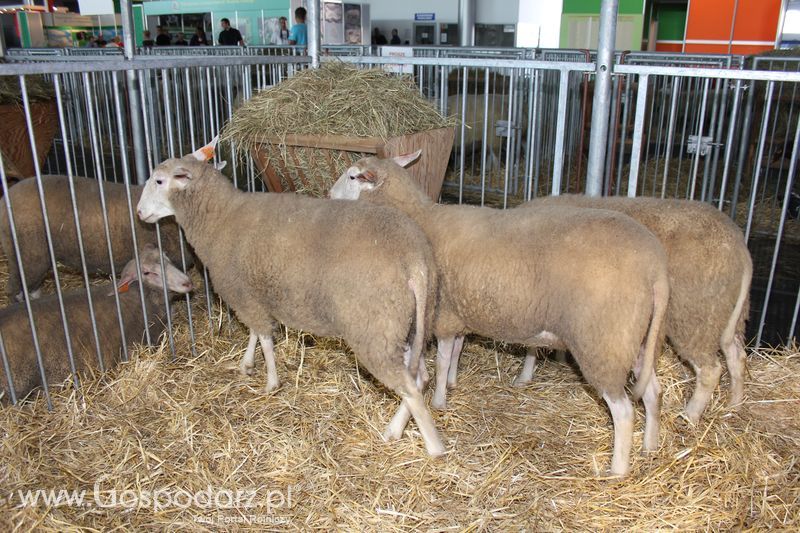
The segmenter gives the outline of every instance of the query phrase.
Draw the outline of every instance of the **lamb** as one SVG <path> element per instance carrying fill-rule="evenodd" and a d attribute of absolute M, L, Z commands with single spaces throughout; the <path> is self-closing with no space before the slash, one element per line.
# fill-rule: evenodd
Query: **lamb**
<path fill-rule="evenodd" d="M 132 260 L 125 265 L 118 283 L 113 282 L 92 287 L 90 291 L 98 335 L 98 339 L 94 337 L 86 290 L 76 290 L 62 294 L 76 371 L 98 368 L 97 340 L 103 362 L 101 367 L 106 369 L 120 359 L 123 345 L 129 347 L 138 342 L 142 342 L 145 334 L 145 315 L 142 310 L 140 291 L 130 286 L 138 281 L 136 263 Z M 25 303 L 14 303 L 0 311 L 0 330 L 16 396 L 20 400 L 42 385 L 41 373 L 38 366 L 27 309 Z M 46 378 L 49 383 L 60 383 L 70 375 L 71 371 L 62 319 L 56 294 L 30 301 Z M 145 298 L 146 319 L 153 342 L 163 331 L 167 309 L 163 295 L 163 282 L 159 250 L 151 245 L 145 245 L 140 252 L 140 264 L 144 282 L 142 286 Z M 167 288 L 174 293 L 188 293 L 192 288 L 191 280 L 164 256 Z M 1 386 L 5 400 L 9 399 L 9 376 L 6 374 Z M 122 332 L 117 314 L 115 292 L 118 292 L 119 306 L 124 326 Z"/>
<path fill-rule="evenodd" d="M 41 285 L 52 266 L 47 244 L 45 227 L 36 180 L 32 178 L 21 181 L 8 190 L 27 284 L 33 298 L 39 297 Z M 77 234 L 68 178 L 64 176 L 44 175 L 42 181 L 56 261 L 76 271 L 82 269 L 79 243 Z M 96 180 L 75 176 L 74 182 L 87 274 L 112 273 L 100 197 L 100 183 Z M 105 201 L 115 271 L 119 271 L 134 255 L 134 242 L 131 229 L 131 213 L 128 207 L 127 192 L 124 184 L 103 182 Z M 22 299 L 22 284 L 12 238 L 7 209 L 1 208 L 0 213 L 0 243 L 8 261 L 9 277 L 6 289 L 10 298 Z M 183 256 L 177 224 L 171 223 L 162 225 L 161 231 L 163 250 L 171 260 L 179 262 Z M 156 228 L 137 221 L 135 229 L 139 246 L 148 243 L 157 243 Z M 131 206 L 139 200 L 143 186 L 130 186 Z M 193 260 L 190 254 L 186 254 L 187 267 L 191 266 Z"/>
<path fill-rule="evenodd" d="M 742 402 L 744 391 L 745 357 L 743 335 L 749 304 L 749 292 L 752 275 L 752 260 L 741 231 L 732 220 L 709 204 L 691 200 L 643 198 L 593 198 L 576 195 L 565 195 L 538 199 L 523 205 L 526 210 L 549 209 L 553 207 L 573 207 L 609 209 L 626 214 L 647 227 L 661 242 L 667 255 L 671 291 L 665 322 L 665 333 L 678 355 L 693 366 L 696 374 L 695 390 L 685 409 L 687 417 L 695 424 L 699 421 L 719 381 L 722 369 L 717 356 L 718 349 L 725 355 L 730 378 L 729 406 L 734 407 Z M 514 385 L 525 385 L 531 381 L 536 360 L 534 353 L 529 353 L 522 370 Z"/>
<path fill-rule="evenodd" d="M 491 338 L 530 346 L 567 347 L 572 351 L 586 380 L 597 390 L 609 406 L 614 423 L 614 448 L 611 466 L 612 475 L 624 475 L 628 472 L 635 411 L 623 387 L 632 368 L 638 379 L 634 391 L 635 398 L 643 397 L 646 409 L 644 450 L 658 448 L 660 387 L 654 372 L 654 357 L 669 294 L 665 254 L 658 240 L 641 225 L 616 212 L 562 207 L 504 211 L 472 206 L 436 205 L 421 192 L 403 167 L 417 158 L 420 152 L 387 160 L 370 157 L 358 161 L 342 175 L 331 190 L 331 198 L 363 199 L 368 203 L 398 207 L 419 224 L 430 239 L 440 273 L 440 299 L 433 329 L 439 345 L 434 406 L 445 407 L 444 392 L 450 359 L 457 336 L 472 332 Z"/>
<path fill-rule="evenodd" d="M 150 223 L 173 214 L 199 259 L 206 266 L 217 293 L 232 308 L 240 320 L 257 335 L 268 362 L 273 358 L 272 333 L 276 322 L 322 336 L 341 336 L 371 374 L 400 396 L 417 421 L 430 456 L 442 455 L 444 449 L 415 378 L 422 379 L 421 354 L 435 305 L 437 282 L 433 253 L 422 231 L 412 221 L 394 209 L 285 194 L 249 193 L 237 190 L 223 175 L 204 162 L 215 142 L 186 157 L 166 160 L 154 169 L 138 204 L 138 217 Z M 398 435 L 392 423 L 383 435 L 387 440 Z M 411 338 L 411 349 L 406 355 L 404 345 Z M 251 338 L 248 354 L 256 347 Z"/>

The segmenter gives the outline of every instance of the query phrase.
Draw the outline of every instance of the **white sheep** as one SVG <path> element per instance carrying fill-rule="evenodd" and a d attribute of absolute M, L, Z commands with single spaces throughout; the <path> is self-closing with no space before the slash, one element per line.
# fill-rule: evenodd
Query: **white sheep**
<path fill-rule="evenodd" d="M 422 377 L 418 371 L 427 326 L 433 318 L 437 281 L 433 253 L 422 231 L 409 219 L 393 209 L 286 194 L 248 193 L 236 189 L 232 183 L 205 161 L 209 156 L 209 146 L 183 158 L 167 160 L 154 169 L 138 205 L 139 218 L 150 223 L 173 214 L 199 258 L 208 269 L 215 290 L 259 339 L 266 355 L 272 356 L 272 332 L 276 322 L 318 335 L 343 337 L 366 369 L 404 400 L 420 428 L 428 453 L 435 456 L 445 452 L 414 376 Z M 407 369 L 403 349 L 410 338 L 412 345 Z M 398 435 L 392 424 L 383 436 L 390 438 Z M 248 353 L 255 347 L 251 337 Z"/>
<path fill-rule="evenodd" d="M 440 299 L 433 330 L 439 342 L 435 404 L 444 407 L 444 389 L 456 337 L 471 332 L 495 339 L 532 346 L 566 347 L 573 353 L 586 380 L 601 394 L 611 410 L 615 431 L 611 473 L 622 476 L 628 472 L 635 409 L 624 390 L 629 372 L 633 369 L 638 378 L 633 396 L 642 397 L 647 411 L 643 449 L 652 451 L 658 447 L 660 388 L 654 372 L 654 356 L 669 294 L 665 254 L 659 242 L 647 229 L 624 215 L 609 211 L 554 207 L 531 210 L 500 210 L 470 206 L 437 205 L 426 197 L 403 167 L 416 159 L 420 153 L 384 160 L 373 157 L 360 160 L 341 176 L 330 192 L 332 198 L 356 199 L 397 208 L 419 223 L 432 243 L 440 278 Z"/>
<path fill-rule="evenodd" d="M 72 291 L 62 294 L 76 371 L 99 367 L 93 328 L 93 320 L 89 308 L 87 295 L 91 295 L 98 337 L 97 342 L 106 369 L 120 359 L 123 347 L 143 342 L 145 333 L 145 315 L 142 310 L 140 290 L 130 285 L 138 280 L 136 265 L 132 259 L 125 265 L 118 284 L 110 283 L 94 286 L 88 294 L 85 289 Z M 0 310 L 0 330 L 15 392 L 18 399 L 23 399 L 32 391 L 42 386 L 27 309 L 25 303 L 16 303 Z M 34 322 L 43 362 L 46 379 L 50 384 L 63 382 L 71 373 L 66 338 L 56 294 L 31 301 Z M 153 343 L 164 330 L 167 307 L 164 301 L 161 255 L 153 245 L 146 245 L 139 253 L 145 299 L 146 318 Z M 164 256 L 167 289 L 175 293 L 188 293 L 192 288 L 191 280 Z M 7 374 L 0 386 L 7 401 L 10 396 L 8 386 L 9 378 Z M 123 325 L 121 329 L 117 313 L 115 293 L 116 291 Z"/>

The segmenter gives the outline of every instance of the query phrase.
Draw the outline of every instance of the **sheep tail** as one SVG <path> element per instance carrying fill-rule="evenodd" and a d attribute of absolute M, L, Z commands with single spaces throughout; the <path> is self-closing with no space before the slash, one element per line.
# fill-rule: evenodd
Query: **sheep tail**
<path fill-rule="evenodd" d="M 653 286 L 653 310 L 651 320 L 645 340 L 641 363 L 641 371 L 632 392 L 635 401 L 639 400 L 643 395 L 648 385 L 655 366 L 655 358 L 656 350 L 660 347 L 662 326 L 667 309 L 669 297 L 669 285 L 666 271 L 659 274 Z"/>
<path fill-rule="evenodd" d="M 409 365 L 409 370 L 412 376 L 416 376 L 418 371 L 420 359 L 425 343 L 425 334 L 428 286 L 430 282 L 425 268 L 413 272 L 408 282 L 409 287 L 414 295 L 415 305 L 415 329 L 414 336 L 411 347 L 411 355 Z"/>
<path fill-rule="evenodd" d="M 743 334 L 744 326 L 748 311 L 748 300 L 753 270 L 752 261 L 750 255 L 746 253 L 743 258 L 742 272 L 742 276 L 739 295 L 733 311 L 731 315 L 728 323 L 721 337 L 720 342 L 720 346 L 726 346 L 733 342 L 735 336 Z"/>

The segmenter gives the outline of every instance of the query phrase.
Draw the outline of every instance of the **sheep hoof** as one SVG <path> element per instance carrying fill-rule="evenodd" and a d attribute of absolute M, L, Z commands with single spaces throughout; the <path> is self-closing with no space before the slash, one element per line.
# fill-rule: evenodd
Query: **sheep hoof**
<path fill-rule="evenodd" d="M 252 376 L 254 373 L 254 366 L 250 366 L 242 365 L 239 368 L 239 373 L 243 376 Z"/>
<path fill-rule="evenodd" d="M 267 383 L 266 388 L 265 386 L 265 391 L 267 394 L 271 394 L 271 393 L 276 391 L 279 387 L 279 383 L 275 382 L 276 383 Z"/>
<path fill-rule="evenodd" d="M 402 429 L 399 433 L 393 430 L 392 425 L 391 425 L 383 432 L 382 437 L 385 442 L 391 442 L 399 440 L 402 436 Z"/>
<path fill-rule="evenodd" d="M 435 458 L 442 457 L 446 451 L 444 447 L 441 443 L 430 446 L 426 446 L 426 450 L 429 456 Z"/>
<path fill-rule="evenodd" d="M 523 388 L 530 384 L 530 380 L 522 378 L 523 377 L 519 376 L 513 380 L 512 385 L 513 387 L 518 388 Z"/>
<path fill-rule="evenodd" d="M 437 410 L 443 410 L 447 409 L 447 402 L 445 398 L 441 398 L 441 399 L 434 396 L 431 400 L 431 407 Z"/>
<path fill-rule="evenodd" d="M 699 424 L 701 416 L 702 416 L 702 412 L 697 412 L 689 408 L 684 411 L 683 416 L 692 426 L 696 426 Z"/>
<path fill-rule="evenodd" d="M 732 394 L 728 401 L 727 408 L 730 410 L 735 410 L 741 407 L 744 400 L 742 395 Z"/>

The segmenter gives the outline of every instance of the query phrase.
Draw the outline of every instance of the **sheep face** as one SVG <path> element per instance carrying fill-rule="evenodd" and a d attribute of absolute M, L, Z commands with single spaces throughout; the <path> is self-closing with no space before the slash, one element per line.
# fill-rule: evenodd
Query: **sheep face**
<path fill-rule="evenodd" d="M 385 163 L 374 157 L 369 157 L 360 160 L 346 170 L 337 180 L 330 192 L 330 198 L 337 199 L 357 200 L 363 191 L 370 191 L 380 187 L 385 177 Z M 401 167 L 406 167 L 415 161 L 421 154 L 421 149 L 413 153 L 399 156 L 387 160 L 393 162 Z"/>
<path fill-rule="evenodd" d="M 157 167 L 145 185 L 137 207 L 137 213 L 140 219 L 149 223 L 153 223 L 165 217 L 174 215 L 174 209 L 169 198 L 171 190 L 181 190 L 188 186 L 188 176 L 182 172 L 180 167 L 173 169 L 165 168 L 165 163 Z"/>
<path fill-rule="evenodd" d="M 189 168 L 194 161 L 208 161 L 214 157 L 215 149 L 219 137 L 215 137 L 210 143 L 194 152 L 179 159 L 170 159 L 157 166 L 145 185 L 137 207 L 137 213 L 140 219 L 149 223 L 153 223 L 165 217 L 174 215 L 174 209 L 170 201 L 170 192 L 177 190 L 182 190 L 189 186 L 191 175 Z M 216 169 L 221 169 L 225 164 L 216 165 Z"/>
<path fill-rule="evenodd" d="M 151 244 L 146 244 L 140 252 L 141 273 L 145 284 L 156 289 L 161 289 L 164 285 L 161 266 L 161 255 L 157 247 Z M 167 285 L 168 290 L 179 294 L 187 293 L 194 288 L 190 278 L 172 264 L 168 257 L 163 256 Z M 123 292 L 129 287 L 130 283 L 138 279 L 135 260 L 131 260 L 125 265 L 116 289 Z"/>

